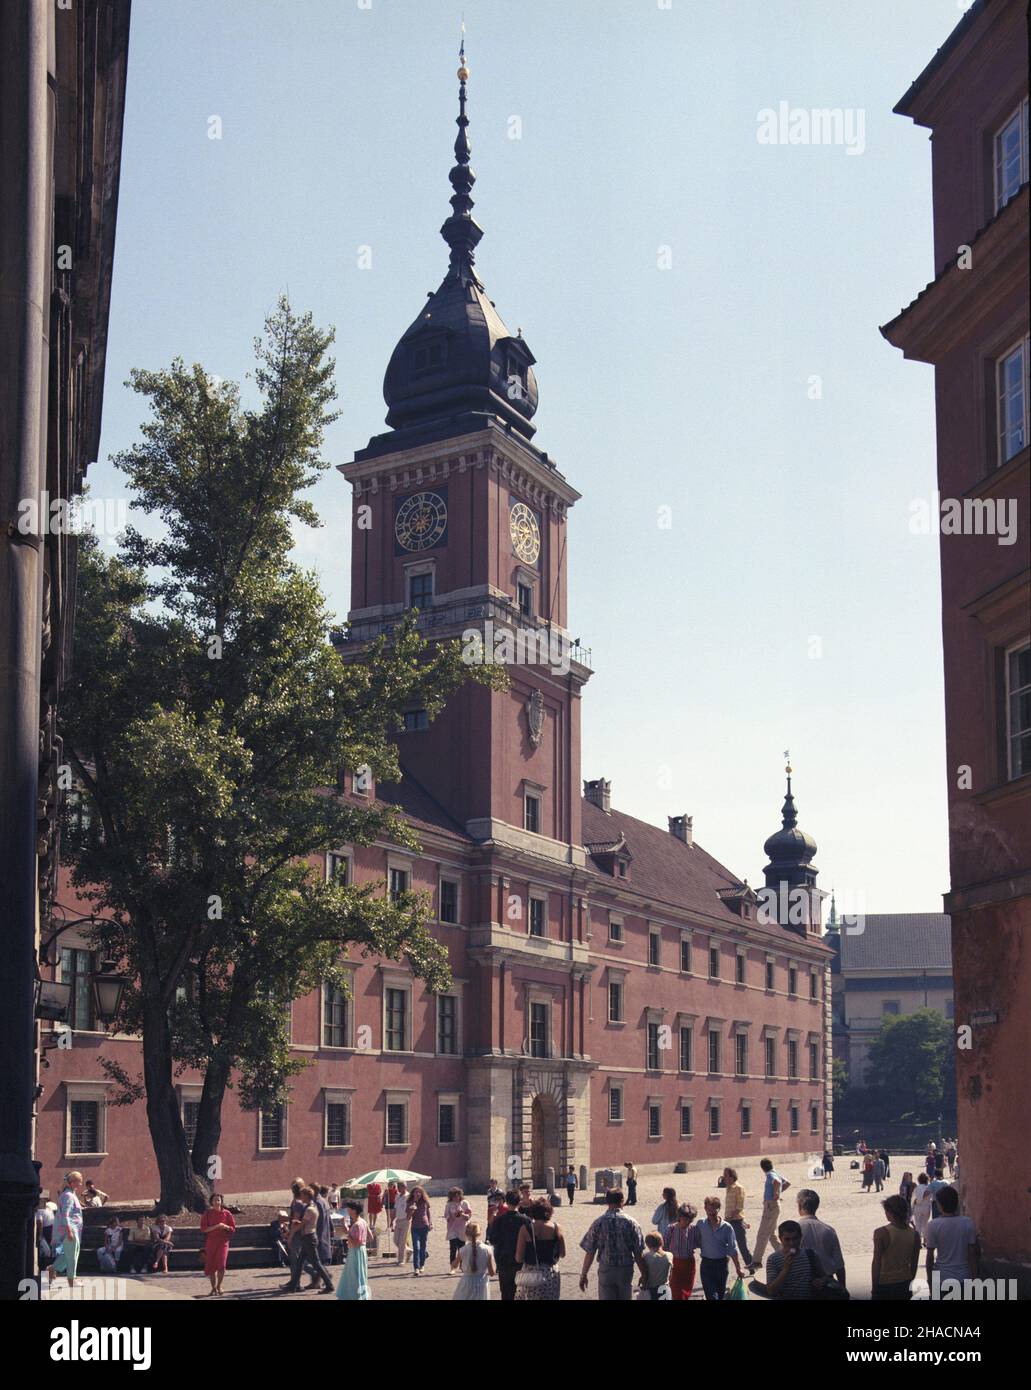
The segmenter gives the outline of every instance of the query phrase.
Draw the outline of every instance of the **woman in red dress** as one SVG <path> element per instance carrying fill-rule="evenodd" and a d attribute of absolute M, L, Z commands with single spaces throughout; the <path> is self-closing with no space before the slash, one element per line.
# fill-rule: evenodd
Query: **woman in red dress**
<path fill-rule="evenodd" d="M 211 1295 L 221 1294 L 228 1256 L 230 1239 L 235 1231 L 235 1221 L 231 1213 L 224 1208 L 222 1195 L 214 1192 L 209 1199 L 209 1209 L 201 1216 L 200 1229 L 205 1235 L 205 1250 L 204 1271 L 211 1281 Z"/>

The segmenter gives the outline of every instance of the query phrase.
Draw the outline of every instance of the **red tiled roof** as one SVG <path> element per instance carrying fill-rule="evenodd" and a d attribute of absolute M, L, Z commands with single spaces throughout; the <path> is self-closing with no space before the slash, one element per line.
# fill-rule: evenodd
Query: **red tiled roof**
<path fill-rule="evenodd" d="M 393 784 L 376 784 L 377 801 L 398 807 L 416 828 L 431 829 L 468 843 L 473 842 L 465 830 L 432 796 L 410 773 L 402 768 L 402 782 Z"/>

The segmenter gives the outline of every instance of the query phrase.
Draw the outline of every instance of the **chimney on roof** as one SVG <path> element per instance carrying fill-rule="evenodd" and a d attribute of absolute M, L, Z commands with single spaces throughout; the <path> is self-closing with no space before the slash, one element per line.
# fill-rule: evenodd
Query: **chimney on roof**
<path fill-rule="evenodd" d="M 606 814 L 610 814 L 610 802 L 611 782 L 605 779 L 597 779 L 589 781 L 584 781 L 584 798 L 600 809 Z"/>
<path fill-rule="evenodd" d="M 693 846 L 693 817 L 682 815 L 668 817 L 669 832 L 689 846 Z"/>

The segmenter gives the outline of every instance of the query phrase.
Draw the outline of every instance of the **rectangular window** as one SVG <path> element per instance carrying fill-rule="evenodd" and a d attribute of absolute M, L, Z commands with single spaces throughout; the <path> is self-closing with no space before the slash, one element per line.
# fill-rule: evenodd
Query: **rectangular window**
<path fill-rule="evenodd" d="M 623 1022 L 623 987 L 622 982 L 609 981 L 609 1011 L 608 1016 L 610 1022 Z"/>
<path fill-rule="evenodd" d="M 767 959 L 765 967 L 765 989 L 771 992 L 774 988 L 774 962 Z"/>
<path fill-rule="evenodd" d="M 998 462 L 1000 466 L 1015 456 L 1026 446 L 1028 437 L 1028 371 L 1029 363 L 1028 340 L 1025 339 L 996 362 L 996 387 L 998 446 Z"/>
<path fill-rule="evenodd" d="M 537 1058 L 546 1058 L 548 1054 L 548 1005 L 544 1003 L 530 1002 L 530 1056 Z"/>
<path fill-rule="evenodd" d="M 1031 644 L 1025 643 L 1006 652 L 1006 725 L 1008 760 L 1008 779 L 1012 780 L 1031 772 Z"/>
<path fill-rule="evenodd" d="M 439 888 L 439 920 L 444 923 L 451 924 L 458 924 L 458 883 L 454 880 L 441 878 Z"/>
<path fill-rule="evenodd" d="M 546 934 L 545 927 L 545 909 L 546 905 L 543 899 L 531 897 L 529 901 L 529 932 L 531 936 L 543 938 Z"/>
<path fill-rule="evenodd" d="M 439 1102 L 438 1107 L 438 1145 L 450 1145 L 457 1143 L 457 1106 L 452 1102 Z"/>
<path fill-rule="evenodd" d="M 648 962 L 650 966 L 659 966 L 661 957 L 661 935 L 657 932 L 649 932 L 648 951 Z"/>
<path fill-rule="evenodd" d="M 458 1000 L 456 995 L 440 995 L 437 1000 L 438 1034 L 438 1053 L 445 1055 L 459 1055 L 458 1033 Z"/>
<path fill-rule="evenodd" d="M 779 1134 L 779 1106 L 772 1105 L 770 1108 L 770 1135 L 773 1136 Z"/>
<path fill-rule="evenodd" d="M 819 1107 L 813 1104 L 810 1109 L 810 1125 L 811 1133 L 815 1135 L 819 1132 Z"/>
<path fill-rule="evenodd" d="M 325 1120 L 325 1145 L 329 1148 L 338 1148 L 347 1147 L 351 1144 L 350 1129 L 350 1103 L 340 1101 L 326 1103 Z"/>
<path fill-rule="evenodd" d="M 285 1106 L 281 1104 L 260 1111 L 260 1149 L 276 1149 L 285 1147 Z"/>
<path fill-rule="evenodd" d="M 709 950 L 709 977 L 713 979 L 720 979 L 720 954 L 719 947 L 714 945 L 710 945 Z"/>
<path fill-rule="evenodd" d="M 721 1135 L 721 1107 L 718 1105 L 711 1105 L 709 1109 L 709 1132 L 711 1137 L 715 1137 Z"/>
<path fill-rule="evenodd" d="M 406 1007 L 408 994 L 405 989 L 395 988 L 386 988 L 385 993 L 385 1051 L 407 1051 Z"/>
<path fill-rule="evenodd" d="M 69 1141 L 71 1154 L 92 1154 L 101 1152 L 100 1139 L 100 1102 L 95 1100 L 72 1100 L 70 1104 L 70 1132 Z"/>
<path fill-rule="evenodd" d="M 335 985 L 325 984 L 323 988 L 323 1018 L 322 1047 L 346 1047 L 348 1043 L 348 998 L 342 989 Z"/>
<path fill-rule="evenodd" d="M 788 994 L 794 997 L 797 993 L 797 969 L 794 965 L 790 965 L 788 973 Z"/>
<path fill-rule="evenodd" d="M 738 953 L 736 957 L 736 983 L 740 984 L 744 984 L 746 980 L 746 956 L 742 953 Z"/>
<path fill-rule="evenodd" d="M 1023 183 L 1028 180 L 1028 101 L 1026 98 L 995 135 L 994 146 L 995 177 L 994 181 L 995 201 L 995 212 L 999 211 L 1012 199 Z"/>
<path fill-rule="evenodd" d="M 795 1104 L 789 1105 L 790 1131 L 792 1135 L 799 1133 L 799 1107 Z"/>
<path fill-rule="evenodd" d="M 657 1105 L 649 1105 L 649 1138 L 660 1138 L 662 1133 L 661 1118 L 661 1106 Z"/>
<path fill-rule="evenodd" d="M 690 938 L 681 938 L 680 947 L 680 972 L 687 974 L 691 972 L 691 942 Z"/>
<path fill-rule="evenodd" d="M 60 955 L 60 981 L 71 985 L 68 1025 L 73 1029 L 89 1031 L 95 1028 L 92 990 L 93 954 L 88 950 L 73 948 L 62 948 Z"/>
<path fill-rule="evenodd" d="M 793 1039 L 788 1039 L 788 1075 L 790 1079 L 798 1079 L 798 1042 Z"/>
<path fill-rule="evenodd" d="M 810 1080 L 814 1081 L 819 1079 L 819 1045 L 814 1042 L 809 1044 L 809 1060 Z"/>
<path fill-rule="evenodd" d="M 386 1109 L 387 1143 L 391 1145 L 408 1145 L 408 1107 L 407 1102 L 389 1102 Z"/>
<path fill-rule="evenodd" d="M 528 793 L 524 798 L 524 829 L 531 833 L 537 834 L 541 833 L 541 800 L 539 796 Z"/>
<path fill-rule="evenodd" d="M 693 1029 L 688 1026 L 680 1027 L 680 1070 L 686 1072 L 693 1072 Z"/>
<path fill-rule="evenodd" d="M 434 577 L 431 571 L 408 576 L 408 606 L 412 608 L 425 609 L 432 601 L 434 586 Z"/>
<path fill-rule="evenodd" d="M 191 1100 L 187 1099 L 182 1102 L 182 1120 L 188 1149 L 192 1152 L 196 1139 L 196 1135 L 200 1106 L 199 1100 Z"/>
<path fill-rule="evenodd" d="M 615 943 L 620 943 L 624 940 L 623 931 L 623 922 L 619 919 L 610 917 L 609 924 L 609 941 Z"/>
<path fill-rule="evenodd" d="M 647 1026 L 647 1054 L 646 1065 L 648 1070 L 661 1070 L 661 1058 L 659 1042 L 659 1023 L 649 1022 Z"/>
<path fill-rule="evenodd" d="M 818 1000 L 819 989 L 818 985 L 819 977 L 816 971 L 810 972 L 810 1000 Z"/>
<path fill-rule="evenodd" d="M 410 875 L 409 870 L 391 867 L 389 871 L 389 893 L 392 902 L 397 903 L 402 896 L 409 891 L 410 881 Z"/>
<path fill-rule="evenodd" d="M 327 881 L 336 882 L 346 887 L 350 882 L 350 858 L 347 854 L 330 851 L 327 855 Z"/>
<path fill-rule="evenodd" d="M 721 1033 L 713 1028 L 708 1034 L 708 1069 L 710 1074 L 718 1074 L 721 1070 Z"/>
<path fill-rule="evenodd" d="M 425 708 L 406 710 L 403 715 L 403 728 L 406 733 L 428 730 L 429 723 L 428 714 Z"/>
<path fill-rule="evenodd" d="M 900 1014 L 900 1000 L 882 1000 L 882 1016 L 896 1016 Z"/>
<path fill-rule="evenodd" d="M 533 590 L 531 585 L 520 582 L 517 586 L 518 607 L 521 617 L 528 618 L 533 617 Z"/>
<path fill-rule="evenodd" d="M 746 1033 L 738 1032 L 735 1036 L 735 1067 L 737 1076 L 746 1076 L 748 1069 L 748 1059 L 747 1055 L 748 1045 L 748 1039 Z"/>
<path fill-rule="evenodd" d="M 751 1134 L 751 1126 L 752 1122 L 751 1115 L 751 1106 L 745 1103 L 741 1108 L 741 1132 L 742 1136 L 747 1136 Z"/>
<path fill-rule="evenodd" d="M 682 1138 L 690 1138 L 693 1133 L 692 1108 L 690 1104 L 682 1103 L 680 1113 L 680 1132 Z"/>
<path fill-rule="evenodd" d="M 609 1121 L 623 1121 L 623 1089 L 621 1085 L 609 1084 Z"/>
<path fill-rule="evenodd" d="M 776 1041 L 775 1037 L 771 1035 L 767 1035 L 764 1041 L 765 1053 L 765 1073 L 766 1077 L 773 1077 L 776 1073 Z"/>
<path fill-rule="evenodd" d="M 446 340 L 439 340 L 415 347 L 412 354 L 412 362 L 413 370 L 417 375 L 440 370 L 446 363 Z"/>

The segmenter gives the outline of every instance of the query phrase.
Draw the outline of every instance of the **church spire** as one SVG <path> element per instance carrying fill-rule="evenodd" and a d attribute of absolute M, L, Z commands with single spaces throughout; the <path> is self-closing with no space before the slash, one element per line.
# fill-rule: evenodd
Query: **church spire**
<path fill-rule="evenodd" d="M 787 779 L 786 794 L 782 809 L 782 828 L 787 829 L 794 829 L 797 825 L 797 814 L 791 788 L 791 780 L 792 768 L 789 760 L 784 767 Z M 785 757 L 789 758 L 789 754 L 785 751 Z"/>
<path fill-rule="evenodd" d="M 459 81 L 459 114 L 456 120 L 459 129 L 454 148 L 456 163 L 450 172 L 449 178 L 454 191 L 450 199 L 452 213 L 441 228 L 441 235 L 451 248 L 449 274 L 463 283 L 471 282 L 483 289 L 473 269 L 475 258 L 475 248 L 484 233 L 472 217 L 473 200 L 471 194 L 475 181 L 475 175 L 470 166 L 471 149 L 467 133 L 469 122 L 466 112 L 466 86 L 469 76 L 469 69 L 465 58 L 464 21 L 457 74 Z"/>

